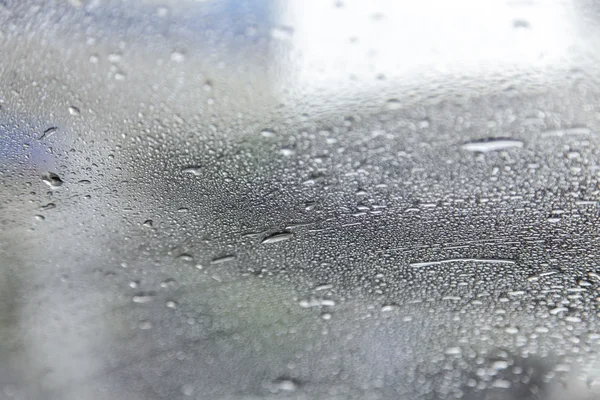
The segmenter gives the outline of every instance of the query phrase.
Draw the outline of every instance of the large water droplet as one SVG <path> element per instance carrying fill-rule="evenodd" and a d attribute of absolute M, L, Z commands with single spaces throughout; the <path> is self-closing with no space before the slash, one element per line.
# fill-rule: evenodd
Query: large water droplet
<path fill-rule="evenodd" d="M 185 174 L 189 174 L 195 176 L 200 176 L 201 174 L 201 168 L 198 166 L 190 166 L 182 169 L 181 172 Z"/>
<path fill-rule="evenodd" d="M 58 175 L 54 173 L 50 172 L 42 176 L 42 178 L 43 182 L 47 184 L 52 190 L 58 189 L 64 183 Z"/>
<path fill-rule="evenodd" d="M 293 234 L 292 233 L 287 231 L 282 231 L 284 232 L 278 232 L 270 235 L 264 238 L 260 243 L 267 244 L 275 243 L 279 242 L 286 241 L 292 238 Z"/>
<path fill-rule="evenodd" d="M 465 150 L 473 152 L 479 152 L 484 153 L 488 152 L 504 150 L 512 148 L 519 148 L 523 147 L 523 142 L 519 140 L 514 139 L 498 138 L 491 138 L 493 139 L 488 139 L 469 142 L 462 145 L 461 147 Z"/>

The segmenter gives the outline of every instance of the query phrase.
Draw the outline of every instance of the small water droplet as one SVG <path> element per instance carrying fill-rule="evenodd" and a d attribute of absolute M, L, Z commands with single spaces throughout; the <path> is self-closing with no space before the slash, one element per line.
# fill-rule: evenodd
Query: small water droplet
<path fill-rule="evenodd" d="M 484 153 L 488 152 L 504 150 L 512 148 L 519 148 L 523 147 L 523 142 L 519 140 L 507 138 L 491 138 L 489 139 L 479 140 L 466 143 L 461 146 L 464 150 L 475 152 L 479 152 Z"/>
<path fill-rule="evenodd" d="M 268 244 L 286 241 L 292 238 L 293 234 L 292 233 L 287 231 L 282 231 L 284 232 L 278 232 L 270 235 L 264 238 L 261 242 L 263 244 Z"/>
<path fill-rule="evenodd" d="M 397 305 L 393 304 L 388 304 L 390 305 L 386 305 L 382 306 L 381 311 L 384 312 L 390 312 L 398 310 L 399 308 Z"/>
<path fill-rule="evenodd" d="M 141 321 L 138 326 L 140 330 L 148 330 L 152 328 L 152 324 L 150 321 L 144 320 L 145 321 Z"/>
<path fill-rule="evenodd" d="M 177 284 L 176 280 L 172 278 L 168 278 L 160 283 L 160 287 L 164 289 L 172 288 L 176 286 Z"/>
<path fill-rule="evenodd" d="M 143 222 L 143 226 L 148 227 L 152 227 L 153 225 L 153 220 L 149 219 L 148 219 Z"/>
<path fill-rule="evenodd" d="M 513 21 L 513 27 L 518 28 L 530 28 L 530 24 L 527 20 L 521 19 L 517 19 Z"/>
<path fill-rule="evenodd" d="M 332 318 L 332 314 L 330 313 L 324 313 L 320 315 L 323 320 L 330 320 Z"/>
<path fill-rule="evenodd" d="M 278 40 L 289 40 L 293 37 L 294 31 L 295 30 L 291 27 L 285 26 L 278 26 L 271 28 L 271 37 Z"/>
<path fill-rule="evenodd" d="M 181 391 L 185 396 L 192 396 L 194 392 L 194 390 L 193 386 L 189 384 L 186 384 L 182 386 Z"/>
<path fill-rule="evenodd" d="M 169 10 L 167 7 L 163 6 L 159 6 L 156 10 L 156 15 L 159 17 L 165 17 L 169 14 Z"/>
<path fill-rule="evenodd" d="M 80 109 L 74 106 L 70 106 L 68 109 L 69 113 L 73 116 L 79 116 L 80 114 Z"/>
<path fill-rule="evenodd" d="M 35 214 L 34 218 L 39 221 L 41 221 L 45 220 L 45 217 L 42 215 L 38 215 L 40 214 L 36 215 Z"/>

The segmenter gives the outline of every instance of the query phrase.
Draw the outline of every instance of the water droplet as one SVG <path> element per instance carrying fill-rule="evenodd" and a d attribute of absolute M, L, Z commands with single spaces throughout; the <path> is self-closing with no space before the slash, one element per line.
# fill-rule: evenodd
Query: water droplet
<path fill-rule="evenodd" d="M 143 226 L 148 227 L 152 227 L 153 225 L 153 220 L 149 219 L 143 222 Z"/>
<path fill-rule="evenodd" d="M 391 99 L 387 100 L 386 105 L 386 109 L 389 110 L 397 110 L 401 108 L 401 102 L 397 99 L 393 98 L 395 99 Z"/>
<path fill-rule="evenodd" d="M 165 17 L 169 14 L 169 10 L 167 7 L 163 6 L 159 6 L 156 10 L 156 15 L 159 17 Z"/>
<path fill-rule="evenodd" d="M 183 62 L 185 59 L 185 55 L 183 52 L 177 51 L 173 51 L 170 56 L 171 61 L 179 63 Z"/>
<path fill-rule="evenodd" d="M 177 284 L 176 280 L 172 278 L 168 278 L 160 283 L 160 287 L 164 289 L 172 288 L 176 286 Z"/>
<path fill-rule="evenodd" d="M 511 387 L 511 382 L 507 380 L 497 379 L 492 382 L 492 387 L 496 388 L 507 389 Z"/>
<path fill-rule="evenodd" d="M 320 315 L 323 320 L 330 320 L 332 318 L 332 314 L 330 313 L 324 313 Z"/>
<path fill-rule="evenodd" d="M 39 221 L 41 221 L 45 220 L 45 217 L 42 215 L 38 215 L 40 214 L 36 215 L 35 214 L 34 218 Z"/>
<path fill-rule="evenodd" d="M 194 176 L 200 176 L 201 174 L 201 168 L 198 166 L 190 166 L 182 169 L 181 172 L 185 174 L 190 174 Z"/>
<path fill-rule="evenodd" d="M 287 157 L 291 156 L 295 154 L 295 150 L 287 148 L 281 148 L 280 150 L 281 154 Z"/>
<path fill-rule="evenodd" d="M 276 134 L 274 130 L 270 129 L 263 129 L 260 133 L 263 137 L 270 138 L 275 136 Z"/>
<path fill-rule="evenodd" d="M 264 238 L 261 242 L 263 244 L 268 244 L 286 241 L 292 238 L 293 234 L 292 233 L 287 231 L 282 231 L 284 232 L 278 232 L 270 235 Z"/>
<path fill-rule="evenodd" d="M 564 307 L 557 307 L 555 308 L 550 310 L 549 313 L 552 315 L 556 315 L 560 313 L 567 312 L 568 310 L 568 308 Z"/>
<path fill-rule="evenodd" d="M 271 28 L 271 37 L 278 40 L 289 40 L 293 37 L 294 31 L 295 30 L 291 27 L 285 26 L 279 26 Z"/>
<path fill-rule="evenodd" d="M 79 116 L 80 114 L 80 109 L 74 106 L 70 106 L 68 109 L 69 113 L 73 116 Z"/>
<path fill-rule="evenodd" d="M 144 320 L 145 321 L 141 321 L 138 326 L 140 330 L 148 330 L 152 328 L 152 324 L 150 321 Z"/>
<path fill-rule="evenodd" d="M 328 299 L 322 299 L 312 298 L 310 299 L 303 299 L 298 302 L 299 306 L 302 308 L 325 307 L 332 307 L 336 304 L 334 300 Z"/>
<path fill-rule="evenodd" d="M 541 133 L 541 137 L 556 137 L 571 136 L 588 135 L 592 133 L 591 129 L 584 127 L 570 127 L 572 128 L 557 129 L 553 130 L 549 130 Z"/>
<path fill-rule="evenodd" d="M 194 390 L 193 386 L 189 384 L 186 384 L 182 386 L 181 391 L 185 396 L 192 396 L 194 392 Z"/>
<path fill-rule="evenodd" d="M 193 256 L 187 253 L 183 253 L 178 256 L 177 255 L 177 259 L 181 260 L 182 261 L 188 262 L 193 260 Z"/>
<path fill-rule="evenodd" d="M 448 259 L 432 261 L 413 263 L 410 264 L 410 266 L 415 267 L 425 267 L 444 264 L 448 263 L 463 262 L 482 263 L 491 264 L 515 264 L 514 260 L 494 259 L 485 259 L 457 258 L 452 259 Z"/>
<path fill-rule="evenodd" d="M 47 203 L 49 204 L 45 204 L 42 206 L 40 206 L 40 210 L 45 210 L 43 211 L 49 210 L 53 210 L 51 209 L 56 208 L 56 204 L 52 203 Z"/>
<path fill-rule="evenodd" d="M 381 311 L 384 312 L 390 312 L 398 310 L 399 308 L 397 305 L 393 304 L 388 304 L 390 305 L 386 305 L 382 306 Z"/>
<path fill-rule="evenodd" d="M 52 190 L 58 189 L 64 183 L 57 174 L 50 172 L 42 176 L 42 178 L 43 182 L 47 184 Z"/>
<path fill-rule="evenodd" d="M 483 153 L 488 152 L 504 150 L 512 148 L 519 148 L 523 147 L 523 142 L 519 140 L 514 139 L 502 138 L 491 138 L 489 139 L 481 140 L 469 142 L 462 145 L 462 149 L 473 152 L 479 152 Z"/>
<path fill-rule="evenodd" d="M 445 349 L 445 354 L 448 355 L 458 355 L 462 354 L 462 349 L 459 347 L 450 347 Z"/>
<path fill-rule="evenodd" d="M 503 370 L 507 368 L 508 368 L 508 362 L 504 360 L 497 360 L 492 363 L 492 368 L 496 369 L 497 370 Z"/>
<path fill-rule="evenodd" d="M 214 265 L 216 264 L 220 264 L 232 261 L 237 257 L 234 255 L 225 255 L 223 256 L 212 259 L 210 263 Z"/>
<path fill-rule="evenodd" d="M 272 392 L 283 391 L 292 392 L 298 389 L 299 385 L 297 381 L 295 381 L 291 379 L 281 378 L 276 380 L 271 383 L 271 390 Z"/>
<path fill-rule="evenodd" d="M 517 19 L 513 21 L 513 27 L 525 29 L 526 28 L 530 28 L 530 24 L 527 20 L 521 19 Z"/>
<path fill-rule="evenodd" d="M 175 301 L 167 301 L 166 303 L 166 307 L 173 309 L 176 309 L 178 305 Z"/>
<path fill-rule="evenodd" d="M 334 287 L 333 284 L 324 284 L 317 286 L 315 289 L 315 291 L 323 291 L 332 289 Z"/>
<path fill-rule="evenodd" d="M 134 296 L 133 297 L 133 302 L 138 304 L 142 304 L 147 303 L 153 301 L 154 297 L 154 293 L 140 293 Z"/>
<path fill-rule="evenodd" d="M 588 275 L 589 277 L 598 281 L 600 281 L 600 274 L 599 274 L 595 272 L 589 272 Z"/>
<path fill-rule="evenodd" d="M 47 138 L 51 136 L 56 132 L 58 128 L 56 127 L 49 127 L 51 128 L 46 129 L 43 133 L 39 138 L 38 140 L 41 140 Z"/>
<path fill-rule="evenodd" d="M 121 62 L 122 55 L 119 53 L 112 53 L 107 56 L 109 62 L 114 64 L 119 62 L 120 60 Z"/>

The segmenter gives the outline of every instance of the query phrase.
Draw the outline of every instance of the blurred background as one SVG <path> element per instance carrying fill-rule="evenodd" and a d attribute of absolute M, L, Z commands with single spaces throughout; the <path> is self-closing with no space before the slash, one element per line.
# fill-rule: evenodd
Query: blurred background
<path fill-rule="evenodd" d="M 600 9 L 595 1 L 487 0 L 361 1 L 159 0 L 0 0 L 0 399 L 482 399 L 594 399 L 599 397 L 600 294 L 599 239 Z"/>

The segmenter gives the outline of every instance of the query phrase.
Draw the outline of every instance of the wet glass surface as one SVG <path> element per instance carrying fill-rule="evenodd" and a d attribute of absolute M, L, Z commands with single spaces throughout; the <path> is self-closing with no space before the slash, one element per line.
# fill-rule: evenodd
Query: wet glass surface
<path fill-rule="evenodd" d="M 338 1 L 0 0 L 0 399 L 432 399 L 594 399 L 599 397 L 600 293 L 599 243 L 600 109 L 600 8 L 594 1 Z"/>

